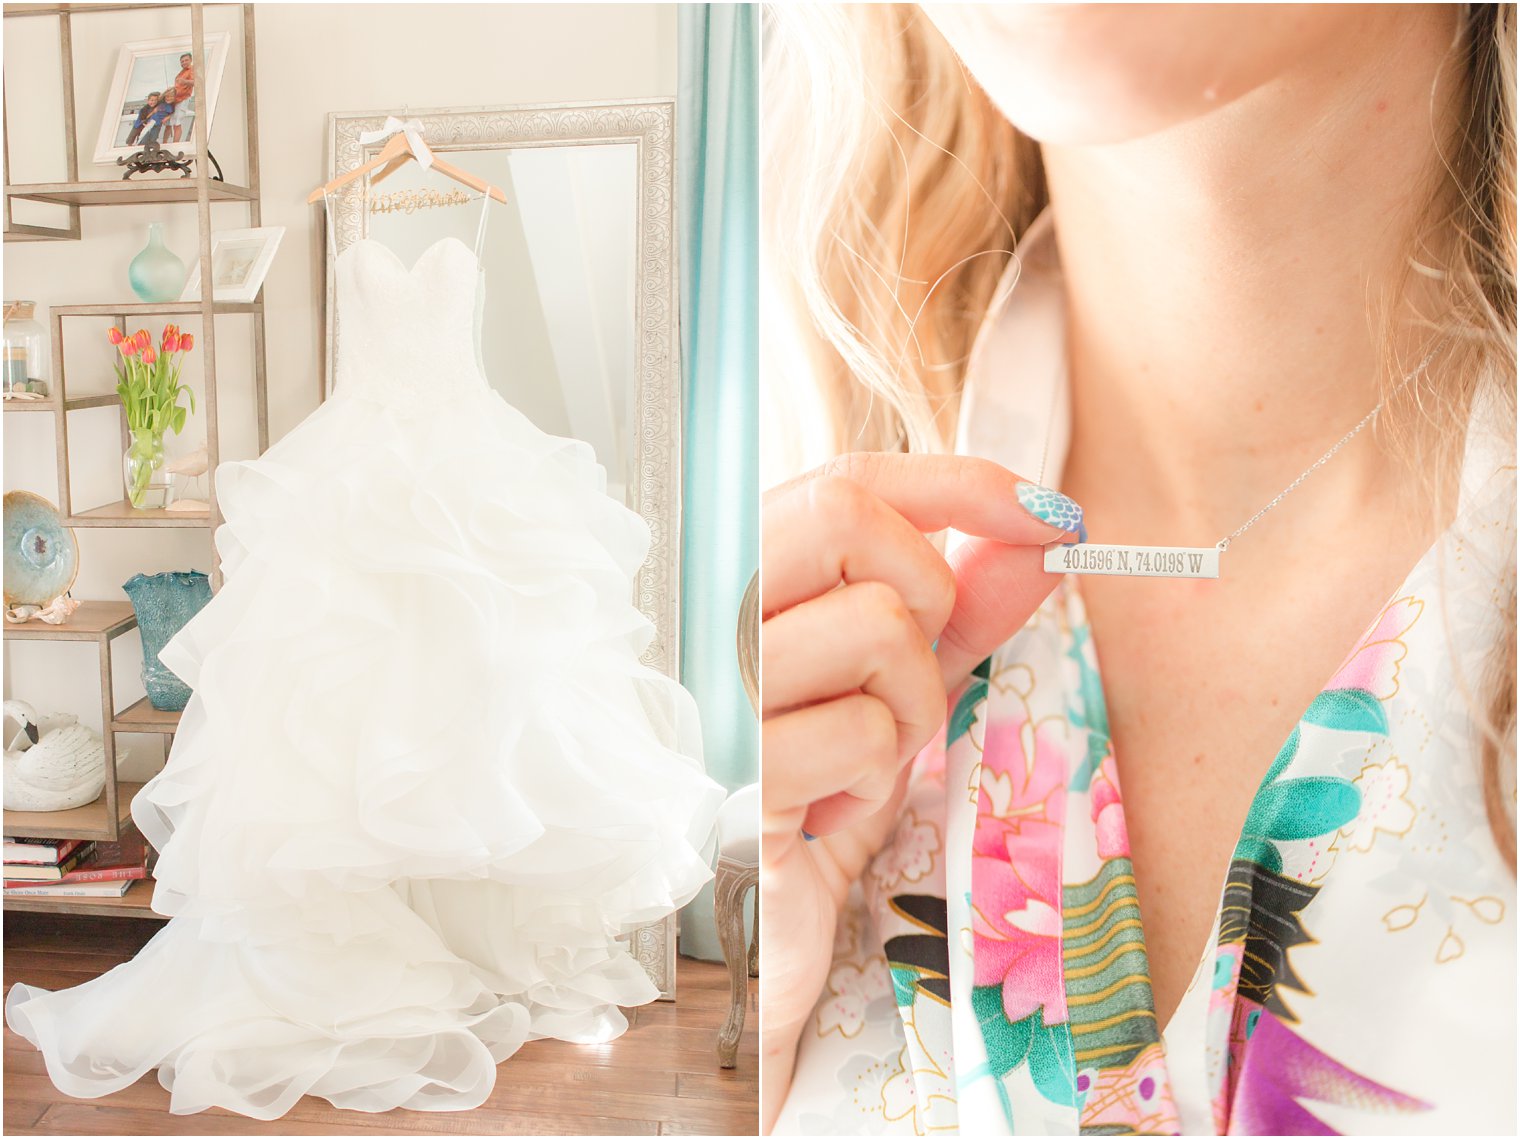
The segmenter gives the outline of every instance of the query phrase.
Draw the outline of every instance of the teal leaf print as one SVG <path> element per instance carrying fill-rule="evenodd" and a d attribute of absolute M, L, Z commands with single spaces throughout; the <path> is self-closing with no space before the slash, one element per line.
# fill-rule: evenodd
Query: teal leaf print
<path fill-rule="evenodd" d="M 1266 786 L 1278 778 L 1296 755 L 1299 747 L 1301 736 L 1300 728 L 1295 726 L 1264 777 L 1262 786 Z"/>
<path fill-rule="evenodd" d="M 1283 865 L 1281 856 L 1274 844 L 1266 839 L 1245 835 L 1238 843 L 1233 855 L 1233 860 L 1250 862 L 1263 869 L 1275 874 L 1280 873 Z"/>
<path fill-rule="evenodd" d="M 1311 838 L 1338 830 L 1356 817 L 1360 807 L 1361 797 L 1359 789 L 1341 777 L 1317 776 L 1292 779 L 1262 788 L 1253 802 L 1248 820 L 1250 832 L 1278 840 L 1295 840 Z"/>
<path fill-rule="evenodd" d="M 947 746 L 952 745 L 962 736 L 966 735 L 976 721 L 976 712 L 980 704 L 986 699 L 988 692 L 988 682 L 984 679 L 975 679 L 968 687 L 959 700 L 950 718 L 947 736 Z"/>
<path fill-rule="evenodd" d="M 1002 985 L 996 984 L 972 987 L 972 1007 L 980 1026 L 988 1057 L 988 1066 L 993 1076 L 1000 1080 L 1025 1060 L 1029 1051 L 1031 1035 L 1031 1023 L 1040 1013 L 1015 1023 L 1008 1021 L 1004 1012 Z"/>
<path fill-rule="evenodd" d="M 1247 860 L 1274 872 L 1282 871 L 1282 859 L 1273 842 L 1306 839 L 1334 832 L 1356 817 L 1361 805 L 1361 791 L 1342 777 L 1316 776 L 1269 782 L 1260 789 L 1252 802 L 1234 858 Z"/>
<path fill-rule="evenodd" d="M 1044 1097 L 1056 1105 L 1073 1106 L 1076 1102 L 1074 1053 L 1069 1024 L 1045 1026 L 1043 1009 L 1038 1009 L 1019 1022 L 1010 1022 L 1004 1012 L 1002 985 L 975 986 L 972 991 L 972 1007 L 979 1023 L 988 1057 L 987 1071 L 999 1082 L 1020 1065 L 1027 1062 L 1034 1083 Z"/>
<path fill-rule="evenodd" d="M 1386 714 L 1380 702 L 1370 692 L 1360 689 L 1335 689 L 1321 692 L 1315 699 L 1303 717 L 1303 721 L 1335 730 L 1387 734 L 1389 729 Z"/>
<path fill-rule="evenodd" d="M 1298 751 L 1301 741 L 1301 728 L 1295 727 L 1270 767 L 1252 803 L 1234 857 L 1280 873 L 1283 861 L 1275 842 L 1309 839 L 1335 832 L 1356 818 L 1361 806 L 1361 791 L 1346 779 L 1334 776 L 1310 776 L 1286 779 L 1282 778 Z M 1339 731 L 1388 734 L 1387 716 L 1377 698 L 1363 689 L 1323 690 L 1310 705 L 1301 722 Z"/>
<path fill-rule="evenodd" d="M 1046 1028 L 1040 1023 L 1043 1013 L 1037 1012 L 1029 1019 L 1037 1021 L 1032 1037 L 1029 1058 L 1030 1072 L 1036 1087 L 1046 1099 L 1059 1106 L 1072 1107 L 1076 1104 L 1075 1061 L 1069 1026 L 1065 1023 Z"/>
<path fill-rule="evenodd" d="M 1076 695 L 1067 701 L 1067 717 L 1075 726 L 1088 730 L 1086 755 L 1072 775 L 1069 788 L 1073 792 L 1089 791 L 1093 776 L 1109 753 L 1111 743 L 1109 726 L 1101 680 L 1085 646 L 1090 642 L 1090 631 L 1084 626 L 1072 630 L 1072 645 L 1065 655 L 1077 665 L 1079 681 Z"/>
<path fill-rule="evenodd" d="M 889 967 L 894 993 L 895 1003 L 900 1008 L 910 1007 L 914 1001 L 919 973 L 912 968 Z"/>

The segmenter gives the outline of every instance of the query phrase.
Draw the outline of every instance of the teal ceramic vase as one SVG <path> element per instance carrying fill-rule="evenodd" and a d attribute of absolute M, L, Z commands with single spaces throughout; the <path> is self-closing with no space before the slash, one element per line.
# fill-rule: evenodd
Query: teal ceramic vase
<path fill-rule="evenodd" d="M 149 699 L 154 708 L 165 711 L 182 711 L 187 704 L 192 691 L 180 678 L 159 661 L 159 652 L 211 599 L 208 575 L 193 571 L 134 576 L 123 585 L 137 616 L 143 652 L 142 679 Z"/>
<path fill-rule="evenodd" d="M 129 282 L 134 293 L 144 302 L 157 303 L 178 300 L 183 290 L 186 279 L 186 268 L 184 262 L 167 248 L 163 239 L 163 222 L 149 223 L 147 243 L 131 262 L 128 269 Z"/>

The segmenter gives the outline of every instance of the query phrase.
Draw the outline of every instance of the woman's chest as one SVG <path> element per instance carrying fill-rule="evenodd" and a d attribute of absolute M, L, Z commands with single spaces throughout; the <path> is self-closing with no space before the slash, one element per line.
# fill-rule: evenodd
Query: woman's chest
<path fill-rule="evenodd" d="M 1478 1010 L 1513 1006 L 1513 882 L 1485 828 L 1468 715 L 1453 681 L 1447 645 L 1487 635 L 1434 587 L 1440 575 L 1420 571 L 1351 634 L 1326 632 L 1318 666 L 1312 642 L 1269 636 L 1251 623 L 1189 627 L 1180 610 L 1150 609 L 1149 637 L 1102 639 L 1071 583 L 957 695 L 941 766 L 915 790 L 893 839 L 866 878 L 866 942 L 840 961 L 800 1065 L 825 1082 L 847 1078 L 861 1124 L 910 1123 L 917 1130 L 955 1124 L 965 1133 L 1068 1133 L 1097 1128 L 1155 1133 L 1469 1130 L 1513 1117 L 1484 1087 L 1514 1064 L 1513 1022 Z M 1108 671 L 1167 669 L 1167 653 L 1207 644 L 1193 668 L 1171 660 L 1165 698 L 1128 707 L 1104 695 L 1121 684 Z M 1233 780 L 1188 775 L 1211 757 L 1239 756 Z M 1329 626 L 1331 610 L 1299 606 L 1296 627 Z M 1273 670 L 1279 657 L 1298 659 L 1309 692 L 1293 693 L 1294 669 Z M 1172 721 L 1163 716 L 1187 684 L 1199 694 Z M 1228 677 L 1254 673 L 1264 680 L 1254 696 Z M 796 1086 L 799 1102 L 820 1093 L 807 1078 Z M 1150 746 L 1124 760 L 1127 737 Z M 882 1068 L 850 1067 L 869 1056 Z"/>
<path fill-rule="evenodd" d="M 1221 888 L 1262 781 L 1306 712 L 1403 578 L 1406 566 L 1344 577 L 1307 567 L 1300 573 L 1285 573 L 1264 590 L 1246 583 L 1109 578 L 1084 580 L 1081 590 L 1103 685 L 1109 736 L 1118 777 L 1146 940 L 1156 1013 L 1164 1026 L 1195 974 L 1219 906 Z"/>

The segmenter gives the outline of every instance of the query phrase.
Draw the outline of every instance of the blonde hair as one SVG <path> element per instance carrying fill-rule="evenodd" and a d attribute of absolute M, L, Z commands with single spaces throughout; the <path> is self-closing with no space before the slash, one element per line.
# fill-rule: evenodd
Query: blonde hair
<path fill-rule="evenodd" d="M 958 58 L 930 23 L 911 5 L 773 7 L 765 54 L 767 119 L 764 193 L 767 254 L 794 289 L 792 316 L 813 329 L 807 343 L 810 368 L 835 431 L 835 450 L 943 450 L 951 432 L 965 358 L 1016 240 L 1046 203 L 1039 148 L 1010 124 L 966 76 Z"/>
<path fill-rule="evenodd" d="M 768 14 L 765 60 L 764 243 L 770 276 L 767 326 L 792 329 L 791 350 L 769 354 L 786 363 L 785 374 L 767 374 L 766 386 L 794 407 L 804 394 L 820 404 L 830 453 L 858 450 L 943 451 L 950 447 L 966 362 L 1017 240 L 1047 203 L 1039 148 L 993 106 L 931 22 L 912 5 L 775 5 Z M 1412 384 L 1390 403 L 1388 422 L 1418 420 L 1435 431 L 1405 431 L 1405 449 L 1421 471 L 1452 471 L 1460 457 L 1469 413 L 1479 400 L 1512 435 L 1515 421 L 1516 327 L 1515 5 L 1469 4 L 1449 65 L 1465 88 L 1463 112 L 1414 245 L 1409 267 L 1439 284 L 1438 310 L 1423 320 L 1442 344 L 1440 378 Z M 1504 786 L 1515 752 L 1515 601 L 1509 589 L 1506 632 L 1481 680 L 1485 795 L 1498 844 L 1514 866 L 1513 786 Z M 816 387 L 812 393 L 787 392 L 801 374 Z M 1418 439 L 1433 435 L 1438 446 L 1417 455 Z M 1383 312 L 1386 333 L 1398 313 Z"/>

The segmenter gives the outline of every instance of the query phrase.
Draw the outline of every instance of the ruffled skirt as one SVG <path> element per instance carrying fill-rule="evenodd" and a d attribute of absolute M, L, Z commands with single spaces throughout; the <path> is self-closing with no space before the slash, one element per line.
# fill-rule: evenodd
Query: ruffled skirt
<path fill-rule="evenodd" d="M 172 920 L 134 959 L 77 988 L 53 993 L 15 984 L 6 1004 L 7 1022 L 43 1051 L 52 1081 L 70 1096 L 104 1096 L 156 1068 L 178 1114 L 219 1106 L 261 1119 L 278 1118 L 306 1093 L 354 1110 L 471 1109 L 489 1096 L 497 1064 L 530 1038 L 607 1041 L 627 1027 L 619 1008 L 654 1000 L 656 988 L 616 936 L 683 906 L 708 879 L 712 828 L 723 790 L 703 773 L 695 705 L 680 685 L 640 663 L 654 631 L 629 600 L 650 539 L 644 522 L 605 494 L 605 477 L 586 444 L 545 435 L 486 388 L 419 410 L 338 395 L 258 460 L 222 465 L 216 486 L 226 522 L 215 535 L 227 579 L 216 597 L 160 655 L 194 690 L 166 766 L 133 800 L 133 819 L 159 852 L 153 906 Z"/>

